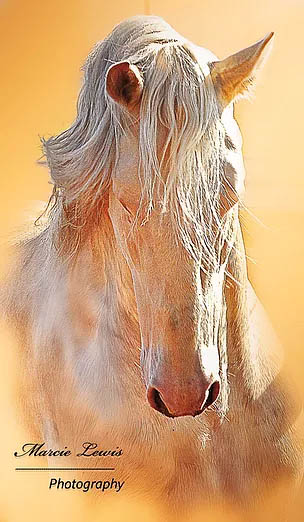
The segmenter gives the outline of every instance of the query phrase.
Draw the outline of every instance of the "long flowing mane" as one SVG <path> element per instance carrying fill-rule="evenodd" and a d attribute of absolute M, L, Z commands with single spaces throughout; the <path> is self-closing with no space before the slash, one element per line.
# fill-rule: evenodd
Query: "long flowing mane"
<path fill-rule="evenodd" d="M 224 165 L 224 132 L 220 122 L 214 87 L 206 69 L 207 62 L 215 58 L 209 51 L 194 46 L 173 30 L 168 24 L 158 17 L 134 17 L 118 25 L 104 41 L 98 43 L 89 56 L 84 66 L 84 82 L 79 96 L 77 118 L 70 128 L 57 136 L 42 141 L 54 185 L 51 221 L 55 240 L 62 251 L 70 255 L 77 250 L 82 241 L 102 218 L 103 199 L 119 157 L 120 138 L 128 132 L 135 120 L 122 106 L 117 104 L 106 94 L 105 81 L 108 69 L 114 63 L 127 60 L 138 67 L 143 77 L 145 86 L 141 103 L 139 142 L 139 160 L 138 173 L 142 186 L 142 206 L 145 200 L 145 214 L 147 219 L 152 209 L 157 179 L 162 185 L 162 193 L 157 195 L 164 212 L 170 210 L 177 233 L 192 256 L 199 258 L 203 247 L 205 266 L 218 266 L 213 223 L 218 221 L 219 192 L 223 189 Z M 168 131 L 161 158 L 157 151 L 157 138 L 160 124 Z M 162 180 L 161 172 L 165 168 L 168 173 L 166 181 Z"/>

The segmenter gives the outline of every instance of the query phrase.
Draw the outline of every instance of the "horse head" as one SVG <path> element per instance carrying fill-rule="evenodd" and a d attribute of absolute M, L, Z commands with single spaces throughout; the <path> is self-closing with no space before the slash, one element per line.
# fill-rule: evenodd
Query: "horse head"
<path fill-rule="evenodd" d="M 101 186 L 107 194 L 107 205 L 117 244 L 131 273 L 141 336 L 141 366 L 150 406 L 168 416 L 198 415 L 217 400 L 224 377 L 225 339 L 225 302 L 224 291 L 229 254 L 234 247 L 235 224 L 238 217 L 238 204 L 244 181 L 241 134 L 233 115 L 233 103 L 236 98 L 247 94 L 266 53 L 272 34 L 250 47 L 220 61 L 209 51 L 188 42 L 159 17 L 135 17 L 118 25 L 104 42 L 98 45 L 87 61 L 85 82 L 80 98 L 78 119 L 70 134 L 63 134 L 59 147 L 64 153 L 61 164 L 53 160 L 50 140 L 48 158 L 55 178 L 57 166 L 62 186 L 66 173 L 71 177 L 71 160 L 76 178 L 69 188 L 88 187 L 88 178 L 97 196 Z M 87 175 L 79 176 L 80 164 Z"/>

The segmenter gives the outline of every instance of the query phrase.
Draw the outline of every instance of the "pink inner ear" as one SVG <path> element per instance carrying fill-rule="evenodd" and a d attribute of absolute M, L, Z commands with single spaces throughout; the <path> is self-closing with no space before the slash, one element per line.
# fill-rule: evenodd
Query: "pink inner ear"
<path fill-rule="evenodd" d="M 127 82 L 127 76 L 129 69 L 129 62 L 121 62 L 110 67 L 107 74 L 106 81 L 106 86 L 108 94 L 117 102 L 121 102 L 121 97 L 122 85 Z"/>
<path fill-rule="evenodd" d="M 142 80 L 139 71 L 135 65 L 131 65 L 127 62 L 121 62 L 110 67 L 107 74 L 106 83 L 107 93 L 111 96 L 113 100 L 129 108 L 133 108 L 139 100 L 142 92 Z"/>

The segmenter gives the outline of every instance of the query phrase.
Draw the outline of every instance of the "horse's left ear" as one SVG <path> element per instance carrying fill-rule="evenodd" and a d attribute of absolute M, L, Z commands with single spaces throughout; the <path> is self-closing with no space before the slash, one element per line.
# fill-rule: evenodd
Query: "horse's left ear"
<path fill-rule="evenodd" d="M 129 111 L 134 112 L 139 106 L 139 102 L 141 97 L 143 86 L 143 81 L 139 70 L 135 65 L 131 65 L 129 62 L 126 61 L 120 62 L 113 65 L 108 69 L 106 77 L 106 90 L 109 96 L 116 102 L 126 107 Z"/>
<path fill-rule="evenodd" d="M 223 60 L 214 62 L 210 64 L 211 76 L 221 103 L 224 107 L 226 106 L 237 97 L 244 96 L 249 93 L 254 83 L 257 73 L 264 63 L 269 54 L 272 46 L 270 42 L 274 33 L 272 32 L 255 44 L 232 55 Z"/>

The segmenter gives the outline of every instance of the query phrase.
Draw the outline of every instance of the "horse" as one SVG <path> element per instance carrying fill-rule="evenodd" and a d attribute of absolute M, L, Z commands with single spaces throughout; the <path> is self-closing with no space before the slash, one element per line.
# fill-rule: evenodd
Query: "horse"
<path fill-rule="evenodd" d="M 16 260 L 1 296 L 4 314 L 18 335 L 23 381 L 21 388 L 25 415 L 31 433 L 48 448 L 69 448 L 71 465 L 88 464 L 87 457 L 76 458 L 84 442 L 109 453 L 94 457 L 94 466 L 113 465 L 119 480 L 125 480 L 128 490 L 178 510 L 203 502 L 210 503 L 222 499 L 236 506 L 250 506 L 281 478 L 296 481 L 301 467 L 301 454 L 294 439 L 293 424 L 297 411 L 293 397 L 282 377 L 278 341 L 248 279 L 246 254 L 239 217 L 245 180 L 241 134 L 233 113 L 235 100 L 249 95 L 271 47 L 273 32 L 253 45 L 221 60 L 208 50 L 189 42 L 158 16 L 136 16 L 122 22 L 91 51 L 83 67 L 84 81 L 78 98 L 76 119 L 66 131 L 41 141 L 54 188 L 45 215 L 40 219 L 36 233 L 16 244 Z"/>

